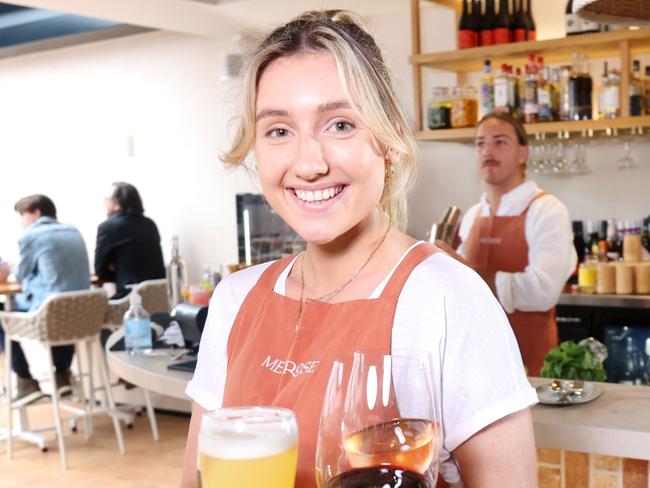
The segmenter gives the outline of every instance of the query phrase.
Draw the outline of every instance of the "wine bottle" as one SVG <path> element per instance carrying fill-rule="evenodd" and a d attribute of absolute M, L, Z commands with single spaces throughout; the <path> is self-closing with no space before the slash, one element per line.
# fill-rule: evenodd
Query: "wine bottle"
<path fill-rule="evenodd" d="M 527 7 L 525 15 L 525 20 L 526 28 L 527 32 L 526 39 L 530 41 L 537 39 L 536 32 L 536 25 L 534 21 L 534 18 L 532 14 L 532 5 L 531 0 L 527 0 Z"/>
<path fill-rule="evenodd" d="M 477 46 L 481 46 L 482 32 L 484 28 L 483 23 L 482 4 L 481 0 L 473 0 L 472 5 L 472 16 L 475 28 L 477 35 Z"/>
<path fill-rule="evenodd" d="M 514 41 L 517 42 L 521 42 L 526 41 L 526 35 L 527 29 L 523 7 L 523 0 L 513 0 L 513 7 Z"/>
<path fill-rule="evenodd" d="M 496 19 L 495 4 L 495 0 L 486 0 L 486 5 L 485 14 L 483 18 L 481 34 L 481 46 L 487 46 L 495 44 L 494 36 L 494 32 Z"/>
<path fill-rule="evenodd" d="M 515 42 L 516 19 L 516 4 L 517 0 L 509 0 L 508 5 L 509 3 L 510 22 L 509 26 L 510 34 L 510 42 Z"/>
<path fill-rule="evenodd" d="M 510 42 L 510 16 L 508 6 L 508 0 L 500 0 L 499 7 L 499 11 L 496 17 L 494 32 L 494 38 L 495 44 L 506 44 Z"/>
<path fill-rule="evenodd" d="M 468 4 L 468 0 L 463 0 L 463 9 L 459 24 L 458 39 L 458 44 L 460 49 L 476 47 L 478 44 L 478 37 L 474 19 L 470 13 Z"/>

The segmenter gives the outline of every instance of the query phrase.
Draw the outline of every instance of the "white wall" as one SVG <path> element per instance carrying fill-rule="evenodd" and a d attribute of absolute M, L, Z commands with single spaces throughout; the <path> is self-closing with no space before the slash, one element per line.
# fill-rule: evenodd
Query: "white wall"
<path fill-rule="evenodd" d="M 58 206 L 60 220 L 78 225 L 92 255 L 97 225 L 104 219 L 103 198 L 110 190 L 111 182 L 121 180 L 132 182 L 141 191 L 146 211 L 159 225 L 167 257 L 172 233 L 180 235 L 181 253 L 188 258 L 194 279 L 198 279 L 202 264 L 232 263 L 237 261 L 236 240 L 235 192 L 256 190 L 245 172 L 225 171 L 218 161 L 218 153 L 227 146 L 227 125 L 232 116 L 233 84 L 218 80 L 217 55 L 224 50 L 218 41 L 168 33 L 151 33 L 4 60 L 0 62 L 0 158 L 4 183 L 0 198 L 0 256 L 15 259 L 17 238 L 20 230 L 12 205 L 19 197 L 38 192 L 50 195 Z M 132 138 L 133 157 L 129 155 L 128 138 Z"/>
<path fill-rule="evenodd" d="M 17 198 L 37 191 L 50 195 L 58 205 L 60 220 L 79 226 L 92 256 L 97 225 L 104 219 L 102 200 L 114 180 L 133 182 L 142 192 L 146 213 L 159 224 L 166 258 L 172 234 L 180 235 L 181 251 L 189 261 L 192 279 L 198 279 L 202 264 L 227 264 L 237 261 L 234 196 L 236 192 L 255 191 L 255 185 L 244 171 L 224 171 L 216 155 L 228 145 L 228 122 L 233 114 L 234 83 L 218 80 L 217 56 L 225 51 L 226 40 L 212 40 L 173 33 L 157 32 L 0 60 L 0 162 L 3 186 L 0 196 L 0 256 L 14 260 L 20 228 L 12 207 Z M 646 197 L 650 168 L 647 159 L 648 142 L 635 143 L 633 149 L 643 168 L 625 173 L 614 169 L 614 161 L 622 154 L 621 142 L 617 142 L 594 144 L 588 148 L 588 160 L 595 171 L 590 175 L 562 179 L 549 177 L 537 178 L 541 186 L 563 198 L 575 218 L 639 218 L 650 210 Z M 474 153 L 470 145 L 425 142 L 420 144 L 423 162 L 419 182 L 412 199 L 410 231 L 417 237 L 424 237 L 433 219 L 438 219 L 450 203 L 465 209 L 478 199 L 481 189 L 474 167 Z M 405 110 L 413 117 L 412 70 L 407 58 L 410 53 L 409 1 L 378 0 L 377 15 L 368 17 L 370 26 L 386 52 L 386 57 L 395 74 L 395 85 Z M 455 47 L 455 29 L 452 11 L 423 2 L 423 49 L 443 50 Z M 540 38 L 555 37 L 562 33 L 564 0 L 537 0 L 534 5 Z M 453 74 L 426 72 L 425 94 L 436 84 L 454 84 Z M 286 18 L 300 12 L 301 4 L 283 5 Z M 129 157 L 128 138 L 133 140 L 134 157 Z M 600 63 L 592 63 L 594 75 L 600 72 Z"/>

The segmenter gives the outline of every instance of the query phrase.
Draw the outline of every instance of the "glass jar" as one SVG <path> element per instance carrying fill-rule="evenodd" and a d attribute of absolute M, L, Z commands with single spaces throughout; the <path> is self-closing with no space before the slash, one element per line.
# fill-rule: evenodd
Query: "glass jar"
<path fill-rule="evenodd" d="M 460 128 L 473 127 L 476 125 L 478 116 L 478 94 L 476 88 L 470 85 L 455 86 L 452 91 L 451 116 L 451 126 L 454 128 Z"/>
<path fill-rule="evenodd" d="M 427 111 L 427 120 L 428 128 L 432 130 L 451 128 L 451 99 L 448 87 L 434 87 L 431 99 Z"/>
<path fill-rule="evenodd" d="M 597 259 L 591 255 L 586 258 L 584 263 L 580 263 L 578 270 L 578 284 L 580 293 L 592 294 L 596 291 L 597 277 Z"/>

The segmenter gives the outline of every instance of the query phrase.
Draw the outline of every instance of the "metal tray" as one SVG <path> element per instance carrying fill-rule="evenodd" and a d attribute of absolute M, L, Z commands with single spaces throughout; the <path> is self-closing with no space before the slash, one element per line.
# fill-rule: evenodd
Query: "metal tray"
<path fill-rule="evenodd" d="M 567 380 L 555 380 L 539 386 L 536 389 L 540 404 L 563 406 L 582 404 L 595 400 L 603 393 L 603 389 L 597 383 Z"/>

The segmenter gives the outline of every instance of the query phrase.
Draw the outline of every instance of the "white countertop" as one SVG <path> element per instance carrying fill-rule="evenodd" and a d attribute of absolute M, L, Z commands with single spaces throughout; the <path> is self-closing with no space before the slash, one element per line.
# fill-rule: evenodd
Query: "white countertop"
<path fill-rule="evenodd" d="M 578 405 L 562 406 L 537 405 L 532 410 L 537 447 L 543 447 L 624 457 L 650 460 L 650 387 L 624 385 L 605 383 L 597 383 L 605 390 L 600 397 L 588 403 Z M 534 387 L 551 380 L 540 378 L 529 378 Z"/>
<path fill-rule="evenodd" d="M 175 353 L 179 350 L 168 349 L 154 349 L 154 355 L 130 355 L 125 351 L 110 351 L 110 347 L 124 336 L 121 327 L 110 336 L 106 344 L 107 361 L 110 370 L 118 376 L 129 382 L 153 392 L 185 400 L 190 400 L 185 394 L 185 388 L 192 377 L 192 373 L 168 370 L 167 365 L 176 362 L 180 362 L 184 360 L 172 361 L 167 352 Z"/>
<path fill-rule="evenodd" d="M 556 406 L 536 405 L 532 412 L 537 447 L 551 448 L 640 459 L 650 460 L 650 387 L 598 383 L 605 390 L 600 397 L 588 403 L 568 406 Z M 107 356 L 110 369 L 125 380 L 159 394 L 187 400 L 184 391 L 193 374 L 168 370 L 167 365 L 174 361 L 162 350 L 155 350 L 163 355 L 130 356 L 126 351 L 109 351 L 110 347 L 123 336 L 120 330 L 111 335 L 107 343 Z M 537 386 L 551 380 L 540 378 L 530 378 L 531 384 Z"/>

